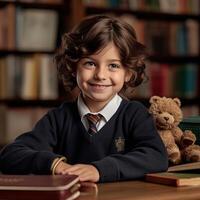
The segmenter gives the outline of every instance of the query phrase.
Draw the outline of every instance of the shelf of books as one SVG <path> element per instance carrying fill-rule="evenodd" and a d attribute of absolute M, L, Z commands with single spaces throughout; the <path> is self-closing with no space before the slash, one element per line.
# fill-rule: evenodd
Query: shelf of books
<path fill-rule="evenodd" d="M 56 66 L 54 65 L 53 56 L 59 40 L 63 31 L 66 29 L 67 21 L 63 22 L 69 14 L 69 7 L 70 1 L 58 0 L 1 0 L 0 3 L 0 131 L 0 144 L 1 146 L 11 141 L 18 135 L 26 131 L 31 130 L 35 123 L 46 113 L 49 108 L 59 105 L 63 100 L 60 96 L 60 85 L 58 81 Z"/>
<path fill-rule="evenodd" d="M 200 106 L 199 102 L 200 86 L 200 64 L 199 66 L 200 54 L 200 2 L 193 0 L 180 0 L 174 1 L 156 0 L 152 1 L 134 0 L 119 1 L 107 0 L 98 1 L 84 0 L 82 2 L 85 15 L 98 14 L 109 14 L 120 17 L 121 19 L 126 21 L 135 28 L 139 41 L 147 47 L 148 54 L 147 65 L 147 73 L 149 80 L 139 87 L 138 87 L 132 97 L 147 102 L 150 96 L 155 95 L 173 97 L 179 97 L 182 102 L 184 113 L 184 115 L 198 115 Z"/>
<path fill-rule="evenodd" d="M 71 1 L 63 0 L 6 0 L 0 2 L 0 19 L 5 19 L 0 21 L 0 131 L 1 129 L 0 142 L 4 144 L 10 141 L 21 133 L 31 129 L 38 119 L 50 108 L 58 105 L 66 98 L 71 100 L 75 96 L 61 92 L 63 89 L 60 85 L 57 76 L 56 67 L 53 61 L 53 56 L 62 32 L 73 25 L 71 24 L 81 20 L 83 16 L 87 15 L 104 13 L 109 14 L 116 15 L 134 26 L 139 41 L 146 45 L 148 51 L 147 66 L 147 73 L 149 80 L 135 90 L 132 98 L 140 101 L 148 106 L 149 98 L 153 95 L 176 97 L 180 97 L 183 107 L 184 116 L 199 114 L 200 102 L 199 96 L 200 92 L 200 67 L 199 63 L 200 57 L 200 1 L 192 0 L 179 0 L 175 1 L 157 0 L 152 1 L 136 0 L 95 0 L 75 0 Z"/>

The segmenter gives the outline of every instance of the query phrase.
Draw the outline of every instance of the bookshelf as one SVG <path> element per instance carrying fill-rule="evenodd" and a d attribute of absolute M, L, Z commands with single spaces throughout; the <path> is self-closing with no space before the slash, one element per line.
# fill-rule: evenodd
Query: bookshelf
<path fill-rule="evenodd" d="M 158 0 L 152 1 L 134 0 L 120 1 L 104 0 L 102 1 L 80 0 L 75 1 L 80 4 L 79 9 L 82 9 L 83 16 L 98 14 L 109 14 L 124 18 L 126 20 L 134 26 L 141 42 L 145 44 L 149 50 L 149 54 L 147 68 L 151 71 L 147 71 L 150 79 L 153 79 L 153 83 L 146 84 L 146 86 L 140 87 L 137 89 L 133 98 L 141 101 L 148 106 L 148 100 L 150 96 L 155 95 L 174 97 L 178 97 L 181 99 L 183 110 L 185 106 L 186 110 L 185 115 L 195 114 L 199 114 L 200 105 L 199 101 L 200 89 L 200 66 L 199 62 L 200 58 L 200 3 L 193 0 L 180 1 L 182 0 L 173 1 L 173 5 L 170 5 L 170 1 Z M 158 74 L 157 76 L 151 75 L 152 72 Z M 166 84 L 172 88 L 168 88 L 166 92 Z M 159 43 L 162 45 L 154 45 Z M 191 114 L 189 111 L 191 107 Z M 174 45 L 180 43 L 176 46 Z M 156 87 L 156 89 L 151 87 Z"/>
<path fill-rule="evenodd" d="M 9 142 L 23 132 L 31 130 L 35 123 L 51 108 L 59 105 L 65 98 L 59 94 L 64 92 L 58 81 L 56 69 L 53 62 L 53 57 L 55 50 L 60 42 L 61 36 L 64 32 L 70 28 L 70 19 L 71 1 L 61 0 L 1 0 L 0 3 L 0 131 L 0 147 Z M 67 98 L 72 98 L 69 94 Z"/>
<path fill-rule="evenodd" d="M 25 74 L 24 69 L 37 65 L 31 73 L 40 73 L 45 63 L 52 62 L 52 58 L 56 48 L 60 41 L 62 33 L 68 30 L 80 21 L 84 17 L 88 15 L 105 13 L 123 17 L 123 16 L 132 18 L 137 27 L 135 27 L 139 34 L 139 39 L 151 50 L 148 59 L 147 68 L 155 70 L 157 75 L 162 74 L 162 76 L 149 77 L 155 79 L 155 83 L 149 82 L 137 89 L 133 98 L 140 101 L 148 106 L 149 97 L 153 95 L 163 95 L 173 97 L 179 97 L 185 110 L 186 115 L 195 114 L 199 114 L 200 104 L 200 66 L 199 62 L 200 58 L 200 5 L 199 1 L 193 0 L 186 0 L 183 2 L 197 2 L 198 6 L 192 11 L 185 6 L 181 7 L 178 12 L 173 9 L 163 10 L 158 8 L 158 5 L 145 5 L 145 2 L 152 2 L 141 0 L 122 0 L 118 1 L 100 0 L 95 1 L 83 0 L 8 0 L 0 2 L 0 20 L 7 12 L 8 16 L 3 25 L 1 19 L 0 22 L 0 113 L 5 113 L 0 115 L 0 130 L 6 130 L 9 124 L 8 116 L 18 113 L 24 121 L 27 111 L 32 114 L 29 118 L 33 118 L 33 115 L 40 117 L 48 109 L 59 105 L 64 100 L 73 100 L 75 95 L 67 94 L 57 80 L 56 72 L 52 73 L 53 68 L 44 67 L 43 72 L 45 76 L 35 75 L 36 79 L 22 81 L 20 90 L 19 85 L 13 82 L 13 78 L 7 79 L 2 75 L 7 69 L 11 77 L 17 75 L 12 73 L 13 70 L 10 64 L 15 63 L 13 68 L 25 79 L 21 74 Z M 15 17 L 22 11 L 30 9 L 44 11 L 52 11 L 56 21 L 52 29 L 55 33 L 53 39 L 49 39 L 52 43 L 51 47 L 45 44 L 34 48 L 35 42 L 31 43 L 30 48 L 23 44 L 20 46 L 18 40 L 23 40 L 27 37 L 18 38 L 21 31 L 17 30 L 20 22 L 16 21 L 19 17 Z M 186 23 L 192 20 L 193 24 L 188 25 L 194 27 L 186 30 L 192 29 L 195 35 L 191 40 L 196 42 L 193 45 L 194 50 L 189 53 L 187 51 L 175 52 L 168 50 L 176 43 L 169 40 L 169 36 L 165 34 L 172 27 L 177 26 L 173 24 L 181 24 L 180 28 L 185 28 Z M 190 73 L 190 77 L 185 77 L 188 83 L 192 78 L 193 83 L 183 87 L 175 83 L 185 80 L 176 74 L 186 74 L 188 69 Z M 48 74 L 54 74 L 54 77 L 50 77 L 54 86 L 50 86 L 42 79 Z M 152 85 L 160 86 L 164 83 L 158 81 L 165 80 L 165 85 L 157 91 L 152 92 Z M 13 138 L 19 133 L 26 131 L 24 126 L 13 133 Z M 21 90 L 26 90 L 26 92 L 35 91 L 35 95 L 22 95 Z M 31 127 L 38 120 L 35 118 L 27 122 Z M 144 31 L 146 25 L 148 30 L 152 30 L 152 23 L 154 23 L 155 29 L 150 35 L 149 31 Z M 42 94 L 41 88 L 45 87 L 48 93 Z M 186 91 L 187 87 L 195 91 L 189 93 Z M 15 90 L 15 93 L 5 94 L 9 90 Z M 170 85 L 177 85 L 170 88 L 166 89 L 166 84 Z M 176 93 L 180 88 L 184 91 L 182 94 Z M 0 141 L 3 141 L 6 136 L 0 135 Z M 161 37 L 159 41 L 151 39 L 154 37 Z M 22 124 L 25 122 L 16 120 L 16 123 Z M 7 34 L 3 35 L 2 26 Z M 163 46 L 154 46 L 159 42 Z M 171 47 L 167 47 L 165 52 L 165 47 L 170 43 Z M 41 86 L 38 82 L 42 82 L 45 86 Z M 154 2 L 161 2 L 162 0 L 155 0 Z M 155 35 L 160 32 L 164 35 Z M 172 84 L 172 78 L 176 81 Z M 153 72 L 147 71 L 148 75 Z M 37 82 L 35 86 L 32 82 Z M 30 86 L 25 88 L 23 85 Z M 50 89 L 54 88 L 53 93 Z M 189 48 L 183 48 L 184 51 Z M 132 2 L 136 2 L 135 6 Z M 44 37 L 41 41 L 45 41 Z M 190 69 L 194 69 L 191 73 Z M 19 80 L 19 77 L 14 78 Z M 144 4 L 137 3 L 141 2 Z"/>

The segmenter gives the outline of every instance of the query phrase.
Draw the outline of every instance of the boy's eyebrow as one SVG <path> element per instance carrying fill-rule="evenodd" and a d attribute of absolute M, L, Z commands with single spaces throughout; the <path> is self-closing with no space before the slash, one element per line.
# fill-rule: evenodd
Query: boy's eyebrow
<path fill-rule="evenodd" d="M 107 61 L 116 61 L 121 62 L 121 60 L 119 59 L 110 59 Z"/>
<path fill-rule="evenodd" d="M 121 60 L 119 59 L 109 59 L 106 61 L 112 62 L 116 61 L 121 62 Z M 91 57 L 86 56 L 86 57 L 81 58 L 84 59 L 88 59 L 96 61 L 97 60 Z"/>

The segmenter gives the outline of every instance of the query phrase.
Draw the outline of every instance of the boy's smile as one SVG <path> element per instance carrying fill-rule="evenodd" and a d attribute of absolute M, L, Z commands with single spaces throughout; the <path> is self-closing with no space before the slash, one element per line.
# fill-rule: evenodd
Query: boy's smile
<path fill-rule="evenodd" d="M 112 86 L 111 84 L 104 85 L 104 84 L 93 83 L 89 83 L 89 84 L 91 88 L 92 91 L 93 89 L 93 91 L 98 93 L 99 91 L 99 93 L 104 92 L 105 89 Z"/>
<path fill-rule="evenodd" d="M 83 98 L 90 111 L 97 112 L 103 108 L 122 88 L 125 82 L 129 81 L 131 77 L 131 72 L 126 69 L 122 64 L 120 58 L 119 53 L 117 49 L 113 43 L 109 43 L 106 47 L 99 52 L 95 54 L 83 58 L 78 62 L 76 76 L 77 83 L 82 93 Z"/>

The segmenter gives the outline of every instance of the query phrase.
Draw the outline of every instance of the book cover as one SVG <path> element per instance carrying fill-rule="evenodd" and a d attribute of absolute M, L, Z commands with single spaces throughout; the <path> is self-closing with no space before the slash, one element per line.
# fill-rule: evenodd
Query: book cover
<path fill-rule="evenodd" d="M 6 135 L 6 112 L 7 110 L 6 105 L 0 105 L 0 131 L 1 129 L 0 138 L 0 146 L 4 146 L 6 143 L 6 139 L 5 141 Z"/>
<path fill-rule="evenodd" d="M 186 24 L 184 23 L 178 23 L 177 26 L 177 37 L 176 35 L 177 41 L 176 40 L 177 44 L 177 54 L 180 55 L 187 55 L 188 51 L 187 36 L 187 31 Z"/>
<path fill-rule="evenodd" d="M 199 34 L 198 29 L 199 25 L 197 21 L 190 19 L 189 18 L 186 22 L 187 34 L 188 52 L 188 54 L 194 56 L 198 55 L 199 53 Z"/>
<path fill-rule="evenodd" d="M 50 55 L 45 54 L 42 56 L 40 56 L 40 62 L 39 75 L 40 73 L 39 82 L 39 99 L 57 99 L 58 97 L 58 82 L 57 71 L 56 67 L 53 62 L 52 56 Z"/>
<path fill-rule="evenodd" d="M 7 32 L 6 36 L 7 42 L 6 41 L 7 45 L 7 48 L 12 50 L 13 49 L 15 48 L 15 28 L 16 30 L 15 23 L 16 22 L 15 19 L 16 14 L 15 11 L 15 5 L 13 4 L 8 4 L 6 7 L 6 17 L 3 19 L 8 21 L 6 21 L 7 27 Z"/>
<path fill-rule="evenodd" d="M 38 93 L 39 75 L 38 57 L 36 54 L 34 57 L 25 57 L 24 60 L 23 65 L 22 80 L 21 97 L 23 99 L 37 99 L 38 97 Z"/>
<path fill-rule="evenodd" d="M 58 175 L 54 176 L 50 175 L 0 175 L 0 190 L 6 190 L 13 191 L 11 190 L 32 191 L 55 191 L 66 190 L 73 186 L 74 184 L 78 183 L 79 179 L 78 176 L 74 175 Z"/>
<path fill-rule="evenodd" d="M 78 176 L 74 175 L 58 175 L 54 176 L 50 175 L 0 175 L 0 195 L 1 199 L 8 200 L 28 200 L 26 199 L 32 200 L 36 200 L 34 199 L 41 200 L 72 200 L 78 198 L 80 195 L 80 190 L 79 192 L 80 187 L 79 180 Z"/>
<path fill-rule="evenodd" d="M 25 9 L 17 8 L 16 21 L 16 39 L 17 47 L 21 50 L 34 50 L 41 51 L 39 50 L 51 51 L 55 49 L 57 33 L 58 19 L 58 14 L 57 12 L 53 10 L 37 9 Z"/>
<path fill-rule="evenodd" d="M 160 64 L 156 63 L 152 63 L 151 66 L 150 72 L 151 86 L 152 95 L 164 96 L 163 95 L 163 73 L 161 72 L 161 68 Z"/>
<path fill-rule="evenodd" d="M 147 174 L 146 177 L 146 181 L 161 184 L 175 186 L 177 187 L 182 186 L 193 186 L 200 185 L 200 174 L 198 173 L 189 173 L 171 172 L 161 172 L 163 173 L 159 173 Z"/>
<path fill-rule="evenodd" d="M 195 64 L 191 63 L 189 63 L 185 65 L 185 71 L 184 82 L 181 83 L 184 85 L 184 97 L 189 98 L 194 98 L 198 96 L 197 92 L 198 88 L 198 70 L 199 66 Z"/>
<path fill-rule="evenodd" d="M 0 49 L 1 49 L 5 48 L 4 41 L 4 21 L 2 20 L 0 20 Z M 0 19 L 3 19 L 4 15 L 4 9 L 2 8 L 0 8 Z"/>
<path fill-rule="evenodd" d="M 7 88 L 7 93 L 6 98 L 10 99 L 15 97 L 15 79 L 16 75 L 15 71 L 16 65 L 16 56 L 13 55 L 9 55 L 5 57 L 5 61 L 6 65 L 7 73 L 5 74 L 4 75 L 6 79 L 7 83 L 6 84 L 7 86 L 6 90 Z"/>
<path fill-rule="evenodd" d="M 80 195 L 80 191 L 78 190 L 74 191 L 69 190 L 59 191 L 22 191 L 16 191 L 12 192 L 4 190 L 0 191 L 0 199 L 3 200 L 40 200 L 72 200 L 77 199 Z"/>
<path fill-rule="evenodd" d="M 179 22 L 172 21 L 174 22 L 170 22 L 169 37 L 169 54 L 173 56 L 174 54 L 174 56 L 177 55 L 177 31 Z"/>
<path fill-rule="evenodd" d="M 178 165 L 172 166 L 168 168 L 168 172 L 173 172 L 188 171 L 192 171 L 196 170 L 194 171 L 199 170 L 200 172 L 200 162 L 195 162 L 191 163 L 187 163 Z"/>
<path fill-rule="evenodd" d="M 7 84 L 6 75 L 7 73 L 6 62 L 4 58 L 0 58 L 0 97 L 1 99 L 5 99 L 7 96 Z"/>

